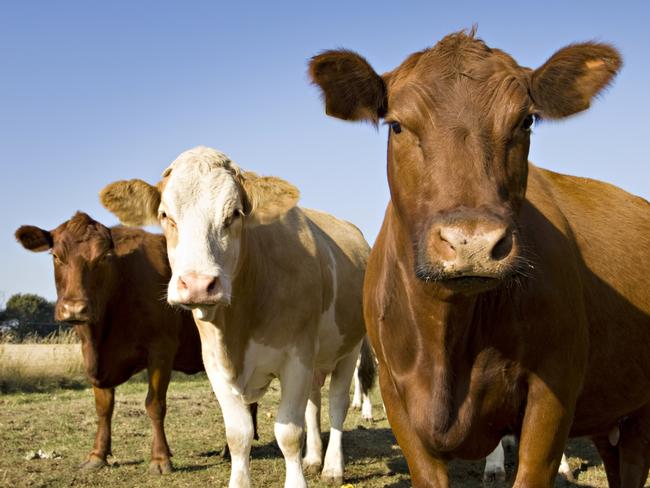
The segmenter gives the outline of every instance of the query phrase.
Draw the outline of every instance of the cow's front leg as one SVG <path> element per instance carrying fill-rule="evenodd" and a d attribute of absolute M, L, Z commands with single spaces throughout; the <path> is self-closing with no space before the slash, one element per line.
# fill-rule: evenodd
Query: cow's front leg
<path fill-rule="evenodd" d="M 229 484 L 229 488 L 247 488 L 251 487 L 250 470 L 250 454 L 254 433 L 254 426 L 250 408 L 240 396 L 234 394 L 232 386 L 223 379 L 216 369 L 206 367 L 211 384 L 221 408 L 225 426 L 227 440 L 231 461 L 231 472 Z"/>
<path fill-rule="evenodd" d="M 97 423 L 97 429 L 93 449 L 85 461 L 80 465 L 80 469 L 90 471 L 99 469 L 107 465 L 107 457 L 111 452 L 111 423 L 114 406 L 114 388 L 100 388 L 93 386 L 95 405 L 98 420 Z"/>
<path fill-rule="evenodd" d="M 400 447 L 406 459 L 411 477 L 411 486 L 415 488 L 448 488 L 449 484 L 447 466 L 446 461 L 432 456 L 412 426 L 408 414 L 403 407 L 403 404 L 394 387 L 386 366 L 381 365 L 379 369 L 379 377 L 380 387 L 388 420 Z"/>
<path fill-rule="evenodd" d="M 573 415 L 575 404 L 575 399 L 565 392 L 555 391 L 539 376 L 531 375 L 527 399 L 527 405 L 524 416 L 519 447 L 519 461 L 517 473 L 513 488 L 549 488 L 553 486 L 555 480 L 566 443 Z"/>
<path fill-rule="evenodd" d="M 281 398 L 274 428 L 276 439 L 285 459 L 286 471 L 284 488 L 303 488 L 307 486 L 302 467 L 301 457 L 303 429 L 306 407 L 313 379 L 313 370 L 305 367 L 298 358 L 286 362 L 279 379 L 281 384 Z"/>
<path fill-rule="evenodd" d="M 145 403 L 146 410 L 151 420 L 153 433 L 152 448 L 152 452 L 149 470 L 150 474 L 166 474 L 172 472 L 171 453 L 166 438 L 164 427 L 164 421 L 166 413 L 166 395 L 171 375 L 172 363 L 172 358 L 157 358 L 150 355 L 148 367 L 149 385 L 148 392 Z"/>

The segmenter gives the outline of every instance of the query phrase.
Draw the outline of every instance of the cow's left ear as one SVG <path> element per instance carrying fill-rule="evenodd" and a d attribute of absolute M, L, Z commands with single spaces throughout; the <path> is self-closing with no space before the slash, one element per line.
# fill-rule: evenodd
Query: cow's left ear
<path fill-rule="evenodd" d="M 566 117 L 589 108 L 592 99 L 602 91 L 613 79 L 622 66 L 622 59 L 618 51 L 610 45 L 598 43 L 584 43 L 567 46 L 555 53 L 546 63 L 531 74 L 531 95 L 540 115 L 544 118 L 556 119 Z"/>
<path fill-rule="evenodd" d="M 160 202 L 160 189 L 156 186 L 151 185 L 139 179 L 133 179 L 131 180 L 124 180 L 115 182 L 108 185 L 100 191 L 100 200 L 103 206 L 117 217 L 122 224 L 129 226 L 159 225 L 157 215 Z"/>
<path fill-rule="evenodd" d="M 268 223 L 284 214 L 296 205 L 300 196 L 299 190 L 293 185 L 282 179 L 275 177 L 261 177 L 252 172 L 244 172 L 240 179 L 244 195 L 244 211 L 249 221 L 259 224 L 263 224 Z"/>

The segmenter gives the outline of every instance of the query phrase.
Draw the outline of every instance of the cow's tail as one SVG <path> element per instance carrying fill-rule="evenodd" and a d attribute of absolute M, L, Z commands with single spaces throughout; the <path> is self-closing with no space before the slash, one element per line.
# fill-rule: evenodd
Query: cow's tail
<path fill-rule="evenodd" d="M 373 388 L 376 377 L 376 362 L 374 353 L 368 341 L 367 335 L 363 337 L 360 355 L 360 360 L 358 370 L 357 372 L 362 394 L 369 394 L 371 389 Z"/>
<path fill-rule="evenodd" d="M 373 420 L 372 405 L 370 397 L 370 393 L 374 385 L 376 374 L 376 360 L 372 349 L 366 335 L 363 339 L 358 363 L 356 372 L 355 385 L 358 389 L 355 393 L 355 406 L 361 409 L 362 418 L 369 421 Z"/>

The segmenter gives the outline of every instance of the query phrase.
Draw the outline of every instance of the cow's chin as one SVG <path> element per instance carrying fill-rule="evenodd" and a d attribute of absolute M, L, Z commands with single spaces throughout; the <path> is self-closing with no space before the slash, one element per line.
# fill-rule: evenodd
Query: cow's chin
<path fill-rule="evenodd" d="M 219 309 L 219 304 L 211 304 L 209 305 L 200 305 L 192 307 L 192 312 L 195 319 L 203 321 L 213 321 L 215 318 L 218 307 Z"/>

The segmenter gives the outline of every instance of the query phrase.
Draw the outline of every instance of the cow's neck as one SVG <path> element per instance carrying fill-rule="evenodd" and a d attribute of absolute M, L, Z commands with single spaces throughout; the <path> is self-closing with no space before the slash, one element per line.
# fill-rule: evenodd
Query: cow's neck
<path fill-rule="evenodd" d="M 222 374 L 232 382 L 240 376 L 244 368 L 246 349 L 262 318 L 259 312 L 260 302 L 270 295 L 265 288 L 273 284 L 272 280 L 265 279 L 266 269 L 263 262 L 264 250 L 253 236 L 254 230 L 244 228 L 241 239 L 241 247 L 238 266 L 233 280 L 230 305 L 219 309 L 211 322 L 202 324 L 198 321 L 202 345 L 204 349 L 204 362 L 206 353 L 212 356 Z M 206 351 L 206 344 L 215 348 Z M 214 331 L 208 331 L 206 327 L 212 327 Z"/>
<path fill-rule="evenodd" d="M 416 341 L 414 347 L 417 364 L 392 365 L 391 371 L 431 371 L 430 378 L 414 380 L 430 382 L 421 389 L 399 388 L 407 408 L 412 407 L 411 417 L 425 416 L 419 424 L 433 429 L 434 436 L 440 440 L 439 449 L 445 450 L 463 442 L 479 402 L 475 395 L 482 395 L 482 386 L 472 384 L 472 369 L 478 365 L 480 350 L 478 346 L 488 333 L 486 315 L 493 313 L 501 300 L 499 292 L 493 292 L 472 296 L 446 294 L 434 285 L 425 283 L 416 277 L 414 271 L 414 253 L 411 241 L 393 210 L 388 212 L 387 217 L 392 220 L 389 226 L 391 238 L 387 240 L 387 258 L 395 276 L 394 282 L 397 289 L 392 292 L 402 296 L 407 308 L 400 308 L 399 300 L 387 301 L 386 320 L 392 319 L 398 322 L 403 334 Z M 408 397 L 415 392 L 423 391 L 429 391 L 433 412 L 420 408 L 424 399 Z M 404 357 L 403 353 L 391 357 Z"/>

